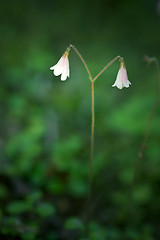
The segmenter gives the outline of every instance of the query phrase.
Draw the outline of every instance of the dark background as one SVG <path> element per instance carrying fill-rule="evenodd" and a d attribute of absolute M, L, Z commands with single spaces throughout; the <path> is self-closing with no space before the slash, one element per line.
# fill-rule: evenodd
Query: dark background
<path fill-rule="evenodd" d="M 144 55 L 157 58 L 160 62 L 160 0 L 142 0 L 70 1 L 22 1 L 18 0 L 12 1 L 7 0 L 1 2 L 0 7 L 0 177 L 0 239 L 49 240 L 123 240 L 160 240 L 160 151 L 159 147 L 160 137 L 160 125 L 159 94 L 153 112 L 152 112 L 156 91 L 159 78 L 155 62 L 145 63 Z M 95 84 L 95 129 L 94 176 L 91 203 L 87 204 L 90 145 L 91 107 L 91 93 L 90 82 L 86 72 L 80 60 L 72 50 L 69 56 L 71 77 L 65 82 L 61 82 L 59 77 L 55 77 L 49 69 L 58 61 L 70 43 L 75 45 L 84 57 L 93 76 L 97 74 L 108 62 L 118 55 L 122 56 L 125 61 L 129 79 L 132 84 L 128 89 L 119 90 L 111 87 L 115 80 L 119 67 L 118 61 L 108 68 L 97 80 Z M 146 146 L 141 157 L 137 157 L 147 129 L 148 132 Z"/>

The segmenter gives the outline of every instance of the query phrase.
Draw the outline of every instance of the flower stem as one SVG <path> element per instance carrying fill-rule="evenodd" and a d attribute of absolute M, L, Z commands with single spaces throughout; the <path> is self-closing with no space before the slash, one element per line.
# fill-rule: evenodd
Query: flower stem
<path fill-rule="evenodd" d="M 80 53 L 75 46 L 74 46 L 70 44 L 69 48 L 72 48 L 79 57 L 81 60 L 85 68 L 86 69 L 89 76 L 89 78 L 91 82 L 92 96 L 91 105 L 92 109 L 91 116 L 91 140 L 90 153 L 89 170 L 89 182 L 88 199 L 88 204 L 90 204 L 91 200 L 92 185 L 93 173 L 93 164 L 94 148 L 94 124 L 95 120 L 94 105 L 94 85 L 92 77 L 88 67 L 84 59 Z"/>
<path fill-rule="evenodd" d="M 92 82 L 92 77 L 88 67 L 85 61 L 80 53 L 76 48 L 75 46 L 70 44 L 69 48 L 72 48 L 80 58 L 82 62 L 88 73 L 89 77 L 89 78 Z"/>
<path fill-rule="evenodd" d="M 96 76 L 93 80 L 93 83 L 106 69 L 118 59 L 120 59 L 120 61 L 124 62 L 122 57 L 118 56 L 116 57 L 107 64 Z"/>
<path fill-rule="evenodd" d="M 155 92 L 155 96 L 154 100 L 150 114 L 148 118 L 147 125 L 144 134 L 142 142 L 136 159 L 134 168 L 133 173 L 133 178 L 131 184 L 129 195 L 129 200 L 128 209 L 135 211 L 133 210 L 135 210 L 133 205 L 134 205 L 133 193 L 137 179 L 140 169 L 140 167 L 141 161 L 144 155 L 144 153 L 149 135 L 149 132 L 151 125 L 155 112 L 158 103 L 159 91 L 159 76 L 160 78 L 159 71 L 159 64 L 156 58 L 154 57 L 151 58 L 147 56 L 145 56 L 144 61 L 146 61 L 148 65 L 148 67 L 151 63 L 155 63 L 156 67 L 156 81 Z"/>
<path fill-rule="evenodd" d="M 92 186 L 93 170 L 93 164 L 94 148 L 94 133 L 95 121 L 95 117 L 94 102 L 94 84 L 93 80 L 91 84 L 92 96 L 91 100 L 92 106 L 92 112 L 91 127 L 91 142 L 90 157 L 90 163 L 89 168 L 90 166 L 89 181 L 89 194 L 88 198 L 91 199 L 91 192 Z"/>
<path fill-rule="evenodd" d="M 94 137 L 95 119 L 95 115 L 94 102 L 95 104 L 94 95 L 94 83 L 97 78 L 113 63 L 118 59 L 123 63 L 124 63 L 123 58 L 119 56 L 116 57 L 107 64 L 98 74 L 94 79 L 92 77 L 89 69 L 84 59 L 80 53 L 74 45 L 70 44 L 67 51 L 70 51 L 71 47 L 79 57 L 81 60 L 85 68 L 86 69 L 89 76 L 89 78 L 91 82 L 91 93 L 92 91 L 91 98 L 91 110 L 92 108 L 91 115 L 91 138 L 90 153 L 89 170 L 89 184 L 88 199 L 88 203 L 90 206 L 91 200 L 92 185 L 93 177 L 93 166 L 94 148 Z"/>
<path fill-rule="evenodd" d="M 146 61 L 148 63 L 148 67 L 151 63 L 155 63 L 156 69 L 156 81 L 155 92 L 155 96 L 151 112 L 148 119 L 147 125 L 145 131 L 144 136 L 139 152 L 138 157 L 141 158 L 143 157 L 144 149 L 145 149 L 148 137 L 150 128 L 154 113 L 155 113 L 155 110 L 158 102 L 159 88 L 159 64 L 156 58 L 154 57 L 151 58 L 147 56 L 145 56 L 144 61 Z"/>
<path fill-rule="evenodd" d="M 92 110 L 91 115 L 91 139 L 90 154 L 89 171 L 89 188 L 88 197 L 89 203 L 91 200 L 91 192 L 92 188 L 93 170 L 93 166 L 94 148 L 94 134 L 95 122 L 95 118 L 94 101 L 95 103 L 94 96 L 94 83 L 97 78 L 113 63 L 118 59 L 122 62 L 124 62 L 122 57 L 118 56 L 116 57 L 107 64 L 98 74 L 94 79 L 92 77 L 89 69 L 84 59 L 80 53 L 74 45 L 70 44 L 69 48 L 68 46 L 68 51 L 72 48 L 79 57 L 81 60 L 85 68 L 86 69 L 89 76 L 89 78 L 91 82 L 91 90 L 92 92 L 91 105 Z"/>

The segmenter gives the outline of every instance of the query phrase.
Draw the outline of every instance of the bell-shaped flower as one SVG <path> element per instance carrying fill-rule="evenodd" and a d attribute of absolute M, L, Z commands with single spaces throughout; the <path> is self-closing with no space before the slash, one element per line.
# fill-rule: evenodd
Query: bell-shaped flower
<path fill-rule="evenodd" d="M 66 77 L 69 77 L 69 58 L 68 60 L 69 51 L 67 50 L 62 56 L 57 63 L 57 64 L 51 67 L 50 70 L 53 70 L 53 74 L 56 76 L 62 75 L 61 76 L 61 80 L 64 81 L 68 78 Z"/>
<path fill-rule="evenodd" d="M 120 69 L 119 69 L 115 83 L 111 86 L 114 87 L 115 87 L 115 86 L 120 89 L 122 89 L 124 87 L 128 88 L 131 83 L 130 82 L 128 79 L 127 73 L 124 63 L 121 63 Z"/>

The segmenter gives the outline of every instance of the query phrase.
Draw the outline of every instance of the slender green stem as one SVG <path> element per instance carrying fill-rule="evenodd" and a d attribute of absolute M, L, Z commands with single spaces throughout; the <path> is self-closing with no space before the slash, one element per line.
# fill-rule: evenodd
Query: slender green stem
<path fill-rule="evenodd" d="M 91 127 L 91 142 L 90 157 L 90 167 L 89 182 L 89 199 L 91 199 L 91 192 L 92 186 L 93 170 L 93 163 L 94 147 L 94 133 L 95 121 L 95 117 L 94 102 L 94 83 L 93 81 L 91 85 L 92 95 L 91 101 L 92 105 L 92 112 Z"/>
<path fill-rule="evenodd" d="M 156 58 L 154 57 L 151 58 L 147 56 L 145 56 L 144 61 L 146 61 L 148 65 L 148 66 L 152 63 L 154 62 L 156 66 L 156 81 L 155 92 L 155 96 L 151 111 L 149 116 L 148 119 L 147 125 L 145 130 L 142 142 L 140 146 L 140 147 L 137 158 L 136 159 L 134 168 L 133 177 L 130 190 L 129 197 L 129 205 L 128 207 L 129 209 L 134 211 L 133 205 L 134 203 L 133 194 L 134 188 L 136 183 L 139 170 L 141 162 L 141 160 L 143 157 L 147 142 L 149 136 L 149 132 L 154 115 L 158 103 L 159 91 L 159 64 Z"/>
<path fill-rule="evenodd" d="M 91 106 L 92 110 L 91 117 L 92 121 L 91 126 L 91 142 L 90 153 L 89 170 L 89 184 L 88 199 L 90 205 L 91 198 L 92 184 L 92 180 L 93 176 L 92 178 L 93 173 L 92 175 L 93 169 L 93 163 L 94 147 L 94 123 L 95 119 L 94 108 L 94 85 L 92 77 L 88 67 L 84 59 L 80 53 L 76 48 L 75 46 L 71 45 L 70 44 L 69 48 L 72 48 L 79 57 L 81 60 L 85 68 L 86 69 L 89 76 L 90 82 L 91 80 L 92 96 Z"/>
<path fill-rule="evenodd" d="M 148 66 L 149 65 L 154 62 L 156 66 L 156 81 L 155 92 L 155 96 L 152 108 L 150 115 L 148 119 L 148 121 L 144 135 L 144 136 L 139 152 L 138 156 L 139 158 L 143 157 L 143 153 L 146 146 L 147 141 L 148 137 L 151 124 L 154 114 L 158 101 L 159 89 L 159 64 L 156 58 L 155 57 L 149 58 L 151 57 L 146 56 L 144 60 L 148 62 Z"/>
<path fill-rule="evenodd" d="M 89 204 L 91 201 L 91 194 L 92 188 L 93 170 L 93 166 L 94 148 L 94 134 L 95 122 L 95 118 L 94 101 L 95 103 L 94 96 L 94 83 L 97 78 L 113 63 L 118 59 L 121 61 L 124 59 L 119 56 L 116 57 L 105 66 L 94 79 L 92 77 L 88 67 L 85 61 L 80 53 L 75 46 L 70 44 L 69 48 L 68 46 L 68 51 L 72 48 L 79 57 L 81 60 L 85 68 L 86 69 L 89 76 L 89 78 L 91 82 L 91 89 L 92 93 L 91 104 L 92 111 L 91 116 L 91 139 L 90 154 L 89 171 L 89 189 L 88 196 Z"/>
<path fill-rule="evenodd" d="M 118 59 L 121 59 L 119 60 L 123 61 L 123 58 L 119 56 L 116 57 L 107 64 L 96 76 L 93 80 L 93 83 L 106 69 Z"/>
<path fill-rule="evenodd" d="M 72 48 L 80 58 L 82 62 L 88 73 L 90 81 L 91 80 L 92 82 L 92 77 L 88 67 L 85 61 L 80 53 L 76 48 L 75 46 L 71 45 L 70 44 L 69 48 Z"/>

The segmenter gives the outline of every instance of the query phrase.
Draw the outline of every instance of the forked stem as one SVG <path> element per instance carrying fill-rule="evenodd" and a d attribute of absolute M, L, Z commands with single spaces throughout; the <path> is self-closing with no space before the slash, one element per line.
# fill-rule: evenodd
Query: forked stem
<path fill-rule="evenodd" d="M 91 105 L 92 112 L 91 115 L 91 139 L 90 154 L 89 171 L 89 185 L 88 198 L 89 204 L 91 200 L 92 188 L 93 170 L 93 166 L 94 148 L 94 135 L 95 121 L 95 117 L 94 102 L 95 104 L 94 95 L 94 83 L 97 78 L 113 63 L 118 59 L 122 62 L 124 63 L 123 58 L 119 56 L 116 57 L 107 64 L 97 75 L 94 79 L 92 77 L 89 69 L 84 59 L 80 53 L 74 45 L 70 44 L 69 48 L 68 46 L 68 52 L 72 48 L 79 57 L 81 60 L 85 68 L 86 69 L 89 76 L 89 78 L 91 82 L 91 92 L 92 90 Z"/>

